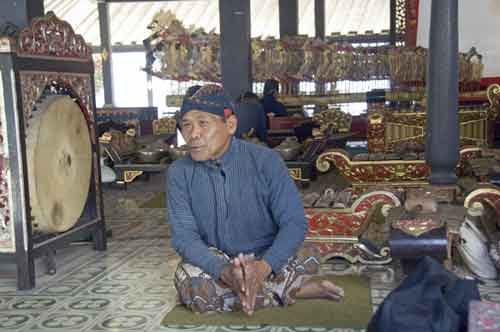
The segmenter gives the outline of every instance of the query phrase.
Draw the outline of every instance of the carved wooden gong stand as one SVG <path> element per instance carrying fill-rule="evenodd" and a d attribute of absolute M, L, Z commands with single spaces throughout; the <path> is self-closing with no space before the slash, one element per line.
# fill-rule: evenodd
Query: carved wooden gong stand
<path fill-rule="evenodd" d="M 55 272 L 54 259 L 55 250 L 76 239 L 92 235 L 95 250 L 106 250 L 105 224 L 103 215 L 102 196 L 100 185 L 99 148 L 96 138 L 95 113 L 94 72 L 91 50 L 80 35 L 76 35 L 68 23 L 60 20 L 51 12 L 45 16 L 34 19 L 31 25 L 21 30 L 17 38 L 7 37 L 0 37 L 0 226 L 0 260 L 16 263 L 17 267 L 17 289 L 29 289 L 35 287 L 34 259 L 38 257 L 46 257 L 50 271 Z M 91 174 L 89 191 L 82 213 L 73 227 L 61 233 L 42 233 L 34 230 L 31 213 L 26 147 L 26 135 L 30 119 L 37 103 L 47 95 L 67 95 L 79 106 L 87 122 L 91 143 Z"/>

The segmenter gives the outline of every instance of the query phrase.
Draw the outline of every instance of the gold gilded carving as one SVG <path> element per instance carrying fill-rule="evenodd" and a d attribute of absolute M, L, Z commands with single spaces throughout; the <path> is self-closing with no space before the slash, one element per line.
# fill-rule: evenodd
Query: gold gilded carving
<path fill-rule="evenodd" d="M 496 119 L 499 117 L 500 113 L 500 85 L 498 84 L 491 84 L 487 89 L 487 95 L 490 105 L 488 109 L 488 113 L 489 119 Z"/>
<path fill-rule="evenodd" d="M 292 178 L 294 180 L 298 181 L 302 181 L 305 179 L 302 179 L 301 169 L 299 168 L 289 168 L 289 174 Z"/>
<path fill-rule="evenodd" d="M 131 182 L 137 177 L 142 174 L 143 174 L 143 171 L 129 170 L 125 171 L 124 172 L 124 181 L 125 183 L 129 183 Z"/>
<path fill-rule="evenodd" d="M 325 172 L 329 170 L 331 165 L 335 165 L 339 171 L 345 178 L 354 183 L 375 182 L 395 182 L 418 181 L 425 181 L 429 173 L 429 169 L 423 160 L 400 160 L 374 161 L 351 161 L 350 157 L 345 151 L 339 150 L 332 150 L 324 153 L 319 156 L 316 162 L 317 169 L 321 172 Z"/>
<path fill-rule="evenodd" d="M 153 121 L 153 133 L 154 135 L 176 133 L 177 123 L 175 117 L 165 117 Z"/>
<path fill-rule="evenodd" d="M 18 56 L 27 57 L 48 57 L 69 58 L 77 60 L 91 61 L 91 49 L 85 42 L 82 36 L 76 34 L 71 26 L 68 22 L 61 20 L 52 12 L 48 12 L 45 16 L 33 19 L 31 26 L 25 28 L 20 32 L 17 43 L 17 52 Z"/>
<path fill-rule="evenodd" d="M 342 133 L 350 132 L 352 118 L 350 114 L 341 111 L 337 109 L 331 109 L 329 110 L 325 110 L 318 113 L 313 116 L 313 120 L 320 125 L 320 131 L 323 133 L 333 132 Z"/>
<path fill-rule="evenodd" d="M 384 109 L 378 110 L 370 113 L 368 117 L 368 121 L 369 125 L 368 127 L 367 136 L 368 150 L 371 152 L 383 152 L 385 147 L 385 123 L 384 125 L 385 118 Z"/>
<path fill-rule="evenodd" d="M 379 184 L 391 186 L 420 186 L 428 184 L 427 180 L 430 170 L 424 160 L 392 160 L 370 161 L 352 161 L 349 155 L 345 150 L 339 149 L 333 149 L 323 153 L 316 159 L 316 168 L 321 172 L 328 172 L 333 165 L 337 168 L 342 176 L 351 182 L 353 187 L 367 187 Z M 481 148 L 468 148 L 460 150 L 460 160 L 457 166 L 457 173 L 460 174 L 463 169 L 465 161 L 481 152 Z"/>
<path fill-rule="evenodd" d="M 373 125 L 382 124 L 383 118 L 384 118 L 382 114 L 379 112 L 372 114 L 368 117 L 368 121 Z"/>
<path fill-rule="evenodd" d="M 397 220 L 392 223 L 392 228 L 398 229 L 411 236 L 418 237 L 434 229 L 442 227 L 445 223 L 441 220 L 437 220 L 432 218 L 420 218 L 422 219 L 416 218 L 418 219 L 403 219 Z"/>
<path fill-rule="evenodd" d="M 473 191 L 467 196 L 464 202 L 464 207 L 467 208 L 471 207 L 472 202 L 477 201 L 482 199 L 489 200 L 491 205 L 496 208 L 500 215 L 500 190 L 496 187 L 488 187 L 486 188 L 480 188 Z"/>
<path fill-rule="evenodd" d="M 92 96 L 91 79 L 90 74 L 63 73 L 57 72 L 21 71 L 20 76 L 22 96 L 23 110 L 25 121 L 31 116 L 32 109 L 46 87 L 53 82 L 60 82 L 66 85 L 69 85 L 78 96 L 82 104 L 86 108 L 87 114 L 87 119 L 91 125 L 91 130 L 93 130 L 94 109 L 91 96 Z M 96 135 L 91 135 L 92 139 Z"/>
<path fill-rule="evenodd" d="M 105 49 L 104 49 L 101 54 L 101 57 L 102 61 L 106 61 L 109 57 L 109 52 Z"/>
<path fill-rule="evenodd" d="M 367 133 L 368 149 L 369 153 L 383 152 L 387 153 L 395 151 L 396 147 L 407 142 L 414 143 L 424 146 L 426 133 L 426 124 L 427 116 L 425 112 L 407 112 L 395 113 L 382 110 L 378 110 L 368 115 L 368 129 Z M 488 109 L 482 108 L 469 108 L 461 109 L 458 114 L 459 119 L 460 141 L 460 146 L 483 146 L 487 145 L 488 133 L 488 115 L 494 114 L 494 106 Z M 492 86 L 491 91 L 496 90 Z M 498 111 L 500 107 L 495 108 Z"/>
<path fill-rule="evenodd" d="M 8 53 L 12 51 L 15 51 L 15 41 L 8 37 L 0 37 L 0 53 Z"/>

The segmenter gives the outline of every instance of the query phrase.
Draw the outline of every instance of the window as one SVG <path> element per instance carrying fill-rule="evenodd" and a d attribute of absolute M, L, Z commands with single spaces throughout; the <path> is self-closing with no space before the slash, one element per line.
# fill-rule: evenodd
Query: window
<path fill-rule="evenodd" d="M 147 74 L 141 70 L 145 64 L 145 57 L 144 52 L 121 52 L 112 54 L 112 68 L 114 95 L 114 102 L 117 107 L 139 107 L 148 105 L 147 80 Z"/>
<path fill-rule="evenodd" d="M 104 104 L 104 94 L 102 65 L 102 61 L 100 53 L 95 53 L 91 56 L 93 57 L 94 65 L 94 79 L 95 89 L 96 107 L 102 107 Z"/>

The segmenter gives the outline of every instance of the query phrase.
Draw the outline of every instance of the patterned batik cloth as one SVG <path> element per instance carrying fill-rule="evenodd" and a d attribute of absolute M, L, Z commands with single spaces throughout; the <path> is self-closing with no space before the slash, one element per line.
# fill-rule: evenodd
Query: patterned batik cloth
<path fill-rule="evenodd" d="M 232 311 L 240 311 L 242 308 L 239 298 L 232 290 L 195 266 L 181 261 L 176 270 L 174 279 L 174 283 L 180 298 L 180 302 L 190 308 L 193 312 L 202 313 Z M 317 274 L 319 270 L 319 251 L 314 247 L 301 247 L 296 256 L 289 259 L 287 264 L 283 267 L 279 273 L 271 274 L 265 282 L 264 285 L 263 293 L 257 295 L 255 309 L 271 306 L 285 306 L 294 302 L 292 297 L 302 284 L 303 276 Z M 210 248 L 214 253 L 226 259 L 229 263 L 231 259 L 224 253 L 214 248 Z"/>

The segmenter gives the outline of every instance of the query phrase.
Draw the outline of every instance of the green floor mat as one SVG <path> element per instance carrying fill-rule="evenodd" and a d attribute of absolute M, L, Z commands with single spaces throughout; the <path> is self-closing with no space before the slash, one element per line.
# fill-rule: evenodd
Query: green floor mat
<path fill-rule="evenodd" d="M 181 327 L 206 325 L 213 326 L 242 326 L 260 328 L 268 326 L 278 326 L 308 328 L 342 328 L 365 329 L 372 315 L 369 280 L 358 276 L 329 276 L 329 279 L 345 289 L 345 298 L 340 302 L 325 300 L 299 300 L 293 305 L 285 308 L 279 307 L 261 309 L 255 312 L 250 318 L 241 312 L 219 313 L 204 315 L 195 314 L 182 306 L 177 306 L 164 317 L 162 324 L 168 327 Z"/>

